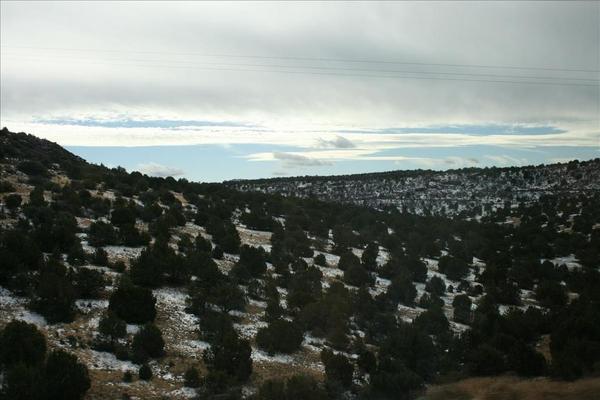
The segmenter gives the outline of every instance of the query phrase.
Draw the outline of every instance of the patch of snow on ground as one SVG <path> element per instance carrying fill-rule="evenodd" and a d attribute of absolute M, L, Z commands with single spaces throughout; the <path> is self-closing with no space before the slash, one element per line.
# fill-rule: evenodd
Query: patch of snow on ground
<path fill-rule="evenodd" d="M 47 322 L 44 317 L 37 313 L 31 311 L 26 308 L 28 301 L 26 298 L 13 295 L 7 288 L 0 287 L 0 309 L 3 317 L 6 316 L 11 315 L 11 319 L 16 319 L 33 324 L 39 327 L 43 327 L 47 325 Z"/>
<path fill-rule="evenodd" d="M 344 273 L 345 272 L 335 267 L 325 267 L 317 265 L 315 266 L 322 272 L 324 277 L 332 279 L 333 278 L 341 278 L 343 275 Z"/>
<path fill-rule="evenodd" d="M 571 254 L 571 255 L 563 257 L 558 257 L 548 260 L 551 262 L 556 266 L 562 265 L 562 264 L 566 265 L 569 271 L 582 268 L 582 266 L 578 261 L 575 255 Z M 544 260 L 545 259 L 540 260 L 543 262 Z"/>
<path fill-rule="evenodd" d="M 43 316 L 37 313 L 27 310 L 23 310 L 14 315 L 14 319 L 22 320 L 22 321 L 33 324 L 39 327 L 47 326 L 47 322 Z"/>
<path fill-rule="evenodd" d="M 141 329 L 140 325 L 132 324 L 127 324 L 126 329 L 127 333 L 130 334 L 134 335 L 135 334 Z"/>
<path fill-rule="evenodd" d="M 76 218 L 77 225 L 79 229 L 89 229 L 89 228 L 94 220 L 89 218 L 74 217 Z"/>
<path fill-rule="evenodd" d="M 470 327 L 467 325 L 453 321 L 451 321 L 449 320 L 451 330 L 456 333 L 461 333 L 467 331 Z"/>
<path fill-rule="evenodd" d="M 337 267 L 337 266 L 339 262 L 340 256 L 329 253 L 319 251 L 315 251 L 315 256 L 318 254 L 322 254 L 325 256 L 326 262 L 329 266 Z"/>
<path fill-rule="evenodd" d="M 292 364 L 294 361 L 293 357 L 289 355 L 279 354 L 270 355 L 263 351 L 258 349 L 253 348 L 251 355 L 253 362 L 262 363 L 273 363 L 288 364 Z"/>
<path fill-rule="evenodd" d="M 513 306 L 510 306 L 501 304 L 499 305 L 498 306 L 499 314 L 502 315 L 506 314 L 510 309 Z"/>
<path fill-rule="evenodd" d="M 76 308 L 81 312 L 85 314 L 95 311 L 107 309 L 109 304 L 108 300 L 88 299 L 78 299 L 75 303 Z"/>
<path fill-rule="evenodd" d="M 253 299 L 249 298 L 251 299 L 248 299 L 248 304 L 257 307 L 261 308 L 265 308 L 267 307 L 267 303 L 265 301 L 261 301 Z"/>
<path fill-rule="evenodd" d="M 326 340 L 322 338 L 315 337 L 310 334 L 307 333 L 304 335 L 304 339 L 302 345 L 303 347 L 307 348 L 312 351 L 319 353 L 326 344 Z"/>
<path fill-rule="evenodd" d="M 376 262 L 378 266 L 382 266 L 386 264 L 389 260 L 390 259 L 390 255 L 388 251 L 384 248 L 380 246 L 379 249 L 378 256 L 377 254 Z"/>
<path fill-rule="evenodd" d="M 383 293 L 387 291 L 387 287 L 391 285 L 391 281 L 388 279 L 381 278 L 376 276 L 374 288 L 371 288 L 369 291 L 372 296 L 376 296 Z"/>
<path fill-rule="evenodd" d="M 223 260 L 231 262 L 236 263 L 239 261 L 240 256 L 238 255 L 226 253 L 224 253 L 223 256 Z"/>
<path fill-rule="evenodd" d="M 170 392 L 169 395 L 172 396 L 187 398 L 196 398 L 197 394 L 196 389 L 187 387 L 183 387 L 181 388 Z"/>
<path fill-rule="evenodd" d="M 182 353 L 187 355 L 194 354 L 201 356 L 201 352 L 202 352 L 210 347 L 210 344 L 206 342 L 199 340 L 195 340 L 187 339 L 175 344 L 173 347 L 177 349 Z"/>
<path fill-rule="evenodd" d="M 205 343 L 195 340 L 198 334 L 199 322 L 199 318 L 191 313 L 186 312 L 187 301 L 189 296 L 185 291 L 179 288 L 168 288 L 153 289 L 153 293 L 157 300 L 157 308 L 166 316 L 167 320 L 162 328 L 164 336 L 171 339 L 166 344 L 168 349 L 170 347 L 182 351 L 187 355 L 189 354 L 194 355 L 199 350 L 206 348 Z"/>
<path fill-rule="evenodd" d="M 98 317 L 92 317 L 88 322 L 88 327 L 95 330 L 96 329 L 98 329 L 99 323 L 100 318 Z"/>
<path fill-rule="evenodd" d="M 0 286 L 0 305 L 1 307 L 8 306 L 16 306 L 23 305 L 26 301 L 26 299 L 21 297 L 15 296 L 7 289 Z"/>
<path fill-rule="evenodd" d="M 129 361 L 118 360 L 114 354 L 106 352 L 101 352 L 93 350 L 89 350 L 88 353 L 90 359 L 87 365 L 92 369 L 96 369 L 118 371 L 137 370 L 138 366 Z"/>
<path fill-rule="evenodd" d="M 105 246 L 104 249 L 107 253 L 109 258 L 128 259 L 133 259 L 139 257 L 142 251 L 146 247 L 137 247 L 115 246 Z"/>
<path fill-rule="evenodd" d="M 239 234 L 242 244 L 250 245 L 256 247 L 266 245 L 270 245 L 270 240 L 273 233 L 266 231 L 260 231 L 242 227 L 237 225 L 237 230 Z"/>
<path fill-rule="evenodd" d="M 259 246 L 263 248 L 266 252 L 271 252 L 272 248 L 272 245 L 270 244 L 260 244 Z"/>
<path fill-rule="evenodd" d="M 267 327 L 268 323 L 264 321 L 257 320 L 247 324 L 236 324 L 238 323 L 233 324 L 234 327 L 239 334 L 241 336 L 246 339 L 250 339 L 256 336 L 259 329 Z"/>
<path fill-rule="evenodd" d="M 398 306 L 399 316 L 403 321 L 411 323 L 415 318 L 423 312 L 425 311 L 425 310 L 419 307 L 410 307 L 400 304 Z"/>
<path fill-rule="evenodd" d="M 359 259 L 361 258 L 364 251 L 363 249 L 353 248 L 352 249 L 352 253 L 358 257 Z"/>

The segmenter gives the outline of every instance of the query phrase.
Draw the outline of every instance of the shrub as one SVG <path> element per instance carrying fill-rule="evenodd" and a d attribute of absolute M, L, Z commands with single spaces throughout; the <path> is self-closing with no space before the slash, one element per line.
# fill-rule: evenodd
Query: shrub
<path fill-rule="evenodd" d="M 459 280 L 465 276 L 469 272 L 469 267 L 466 261 L 462 260 L 462 259 L 449 256 L 442 256 L 439 261 L 438 265 L 439 271 L 445 274 L 449 279 L 454 280 Z"/>
<path fill-rule="evenodd" d="M 86 260 L 86 255 L 79 241 L 75 241 L 69 249 L 67 255 L 67 260 L 70 265 L 75 266 L 80 266 L 84 264 Z"/>
<path fill-rule="evenodd" d="M 7 369 L 4 374 L 0 391 L 0 398 L 9 400 L 32 400 L 41 399 L 40 389 L 44 384 L 43 375 L 40 368 L 20 363 Z"/>
<path fill-rule="evenodd" d="M 203 358 L 209 370 L 209 377 L 207 377 L 207 382 L 212 378 L 222 377 L 216 381 L 224 383 L 228 380 L 231 380 L 236 383 L 241 383 L 246 381 L 252 372 L 251 348 L 248 341 L 239 339 L 234 329 L 225 333 L 222 337 L 215 338 L 211 344 L 211 347 L 203 353 Z"/>
<path fill-rule="evenodd" d="M 212 258 L 219 260 L 223 258 L 223 249 L 219 246 L 218 245 L 214 247 L 211 254 Z"/>
<path fill-rule="evenodd" d="M 377 258 L 379 251 L 379 246 L 375 243 L 371 241 L 362 254 L 361 259 L 362 265 L 368 270 L 375 270 L 377 267 Z"/>
<path fill-rule="evenodd" d="M 443 296 L 446 290 L 446 286 L 444 282 L 441 278 L 437 276 L 433 276 L 427 283 L 425 288 L 427 292 L 429 292 L 437 296 Z"/>
<path fill-rule="evenodd" d="M 178 254 L 169 246 L 167 241 L 161 241 L 157 240 L 153 245 L 143 250 L 138 258 L 133 261 L 131 265 L 130 274 L 134 283 L 148 287 L 157 287 L 166 282 L 174 284 L 181 284 L 188 280 L 189 274 L 188 266 L 182 255 Z"/>
<path fill-rule="evenodd" d="M 184 384 L 186 387 L 197 388 L 200 384 L 200 380 L 198 371 L 195 367 L 191 367 L 186 370 L 186 371 L 184 375 Z"/>
<path fill-rule="evenodd" d="M 236 276 L 240 274 L 235 272 L 242 269 L 246 270 L 248 275 L 245 280 L 246 282 L 250 277 L 259 278 L 266 270 L 265 254 L 263 249 L 247 245 L 243 245 L 240 249 L 240 257 L 238 262 L 232 271 Z M 241 273 L 242 277 L 245 273 Z"/>
<path fill-rule="evenodd" d="M 195 239 L 195 249 L 198 251 L 210 253 L 212 250 L 212 245 L 210 241 L 199 234 Z"/>
<path fill-rule="evenodd" d="M 125 337 L 126 333 L 126 323 L 115 315 L 113 312 L 109 311 L 103 315 L 99 322 L 99 331 L 100 333 L 113 339 Z"/>
<path fill-rule="evenodd" d="M 111 224 L 101 221 L 97 221 L 91 224 L 88 236 L 89 244 L 95 247 L 99 247 L 108 245 L 112 245 L 116 244 L 117 240 L 117 234 L 115 230 Z"/>
<path fill-rule="evenodd" d="M 135 358 L 140 361 L 144 361 L 148 358 L 158 358 L 164 355 L 164 346 L 165 344 L 160 329 L 152 324 L 146 324 L 134 336 L 132 344 L 132 351 Z"/>
<path fill-rule="evenodd" d="M 37 186 L 30 192 L 29 197 L 29 206 L 38 207 L 44 207 L 46 204 L 44 196 L 44 191 L 42 187 L 41 186 Z"/>
<path fill-rule="evenodd" d="M 52 399 L 60 399 L 71 400 L 82 399 L 87 391 L 90 387 L 90 380 L 86 366 L 78 361 L 75 356 L 61 350 L 56 350 L 49 354 L 46 364 L 45 373 L 45 379 L 46 383 L 44 388 L 47 398 Z"/>
<path fill-rule="evenodd" d="M 4 180 L 0 180 L 0 193 L 14 192 L 15 191 L 15 187 L 9 182 Z"/>
<path fill-rule="evenodd" d="M 422 378 L 417 374 L 406 366 L 401 360 L 386 357 L 380 360 L 378 367 L 376 371 L 371 378 L 370 390 L 372 394 L 372 398 L 377 398 L 403 400 L 412 398 L 411 392 L 421 388 L 423 384 Z"/>
<path fill-rule="evenodd" d="M 16 194 L 11 194 L 5 197 L 5 202 L 6 206 L 9 210 L 14 211 L 18 208 L 19 208 L 22 202 L 22 198 L 20 195 Z"/>
<path fill-rule="evenodd" d="M 99 297 L 101 292 L 105 285 L 103 274 L 96 270 L 88 268 L 79 268 L 75 274 L 74 278 L 75 288 L 80 298 L 89 298 L 91 299 Z"/>
<path fill-rule="evenodd" d="M 133 375 L 131 371 L 127 370 L 128 371 L 125 371 L 122 378 L 123 382 L 129 383 L 132 382 L 133 378 Z"/>
<path fill-rule="evenodd" d="M 125 272 L 126 268 L 127 268 L 124 262 L 120 260 L 118 261 L 117 261 L 113 264 L 109 266 L 115 271 L 121 273 Z"/>
<path fill-rule="evenodd" d="M 449 323 L 441 307 L 437 306 L 434 306 L 417 316 L 414 321 L 415 325 L 421 328 L 431 335 L 439 335 L 448 331 Z"/>
<path fill-rule="evenodd" d="M 427 277 L 427 267 L 425 263 L 417 257 L 411 256 L 402 259 L 402 265 L 406 267 L 411 273 L 414 281 L 419 282 L 425 282 Z"/>
<path fill-rule="evenodd" d="M 546 371 L 546 361 L 543 355 L 526 344 L 522 341 L 517 341 L 512 347 L 508 354 L 507 361 L 508 367 L 521 376 L 530 377 L 543 375 Z"/>
<path fill-rule="evenodd" d="M 153 375 L 151 369 L 147 364 L 143 364 L 140 368 L 138 374 L 140 379 L 146 381 L 147 381 L 151 380 Z"/>
<path fill-rule="evenodd" d="M 370 274 L 362 265 L 358 264 L 359 265 L 351 264 L 344 272 L 343 278 L 346 283 L 350 285 L 359 287 L 363 285 L 370 285 L 373 283 L 373 279 Z"/>
<path fill-rule="evenodd" d="M 329 350 L 323 350 L 321 353 L 321 359 L 325 366 L 326 377 L 329 384 L 338 385 L 338 384 L 345 388 L 349 388 L 352 383 L 354 368 L 353 366 L 346 357 L 340 354 L 335 354 Z"/>
<path fill-rule="evenodd" d="M 291 353 L 298 350 L 303 340 L 303 332 L 296 324 L 282 319 L 278 319 L 270 323 L 268 327 L 263 328 L 258 331 L 256 337 L 256 341 L 258 346 L 269 353 L 274 353 L 278 352 L 283 353 Z"/>
<path fill-rule="evenodd" d="M 355 254 L 350 251 L 345 251 L 340 257 L 338 264 L 338 268 L 344 271 L 348 270 L 352 267 L 361 266 L 360 260 Z"/>
<path fill-rule="evenodd" d="M 496 375 L 505 371 L 506 369 L 503 354 L 495 348 L 485 344 L 480 346 L 470 353 L 467 366 L 470 373 L 473 375 L 487 376 Z"/>
<path fill-rule="evenodd" d="M 551 308 L 556 307 L 564 307 L 566 304 L 568 299 L 567 295 L 566 290 L 560 283 L 555 281 L 546 280 L 543 281 L 536 287 L 535 292 L 536 299 L 539 301 L 542 306 Z"/>
<path fill-rule="evenodd" d="M 47 170 L 45 166 L 41 163 L 37 161 L 26 160 L 21 162 L 17 165 L 17 169 L 26 174 L 32 176 L 39 176 L 43 177 L 47 175 Z"/>
<path fill-rule="evenodd" d="M 283 399 L 306 400 L 325 400 L 329 397 L 326 392 L 313 377 L 306 375 L 296 375 L 284 380 L 268 380 L 262 383 L 256 396 L 257 400 L 279 400 Z"/>
<path fill-rule="evenodd" d="M 99 247 L 95 250 L 91 262 L 94 264 L 102 266 L 109 266 L 108 255 L 107 253 L 103 248 Z"/>
<path fill-rule="evenodd" d="M 35 297 L 33 303 L 33 308 L 45 317 L 50 323 L 63 322 L 69 322 L 73 321 L 75 310 L 74 311 L 75 291 L 73 286 L 67 275 L 66 268 L 56 260 L 50 260 L 42 270 L 40 274 L 40 278 L 35 293 Z"/>
<path fill-rule="evenodd" d="M 371 351 L 364 349 L 359 353 L 359 357 L 357 363 L 360 369 L 370 374 L 376 370 L 377 363 L 375 355 Z"/>
<path fill-rule="evenodd" d="M 453 312 L 454 320 L 461 323 L 470 324 L 472 320 L 472 311 L 471 313 L 472 302 L 470 298 L 465 294 L 461 294 L 456 296 L 453 301 Z"/>
<path fill-rule="evenodd" d="M 130 283 L 123 283 L 111 294 L 109 302 L 109 310 L 113 312 L 120 318 L 129 323 L 139 324 L 154 321 L 156 314 L 156 307 L 155 309 L 156 300 L 150 290 L 142 287 L 136 286 Z"/>
<path fill-rule="evenodd" d="M 44 335 L 32 324 L 17 320 L 13 320 L 4 327 L 0 333 L 0 362 L 2 365 L 9 366 L 21 363 L 22 364 L 31 366 L 40 364 L 44 359 L 46 351 L 46 341 Z"/>
<path fill-rule="evenodd" d="M 323 266 L 327 266 L 326 258 L 325 258 L 324 254 L 320 253 L 314 257 L 314 262 L 316 265 Z"/>
<path fill-rule="evenodd" d="M 406 305 L 413 305 L 417 292 L 409 274 L 403 273 L 392 279 L 391 283 L 386 292 L 387 296 L 392 302 L 397 303 L 399 302 Z"/>

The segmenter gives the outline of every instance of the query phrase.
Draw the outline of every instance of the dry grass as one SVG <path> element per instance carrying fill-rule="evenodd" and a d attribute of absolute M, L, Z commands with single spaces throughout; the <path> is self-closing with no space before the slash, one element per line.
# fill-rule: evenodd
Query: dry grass
<path fill-rule="evenodd" d="M 527 379 L 521 379 L 513 377 L 497 377 L 493 378 L 473 378 L 446 385 L 430 387 L 422 399 L 427 400 L 600 400 L 600 378 L 592 378 L 569 382 L 553 381 L 547 378 Z"/>
<path fill-rule="evenodd" d="M 128 394 L 134 399 L 149 399 L 180 398 L 180 396 L 169 397 L 165 395 L 179 388 L 179 386 L 172 383 L 155 377 L 149 382 L 140 380 L 137 376 L 137 371 L 133 371 L 133 382 L 127 383 L 122 381 L 123 373 L 119 371 L 91 370 L 90 375 L 92 385 L 90 389 L 86 394 L 85 399 L 90 400 L 121 399 L 124 394 Z"/>

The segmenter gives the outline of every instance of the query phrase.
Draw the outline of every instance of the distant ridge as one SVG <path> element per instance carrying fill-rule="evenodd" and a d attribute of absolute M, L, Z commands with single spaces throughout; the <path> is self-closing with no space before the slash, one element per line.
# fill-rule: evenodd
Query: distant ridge
<path fill-rule="evenodd" d="M 433 213 L 438 214 L 476 216 L 509 203 L 514 207 L 522 202 L 528 204 L 548 195 L 587 193 L 600 192 L 600 157 L 592 160 L 519 167 L 505 167 L 465 168 L 442 171 L 424 170 L 402 170 L 374 173 L 332 176 L 312 176 L 226 181 L 226 185 L 242 191 L 253 191 L 299 197 L 315 197 L 321 200 L 335 201 L 379 208 L 392 207 L 419 214 Z"/>

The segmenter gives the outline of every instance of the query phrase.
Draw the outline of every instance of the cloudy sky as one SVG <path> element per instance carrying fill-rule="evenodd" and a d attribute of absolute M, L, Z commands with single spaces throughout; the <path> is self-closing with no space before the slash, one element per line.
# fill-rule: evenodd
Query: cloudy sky
<path fill-rule="evenodd" d="M 312 174 L 336 174 L 418 168 L 444 169 L 477 166 L 533 164 L 600 157 L 600 2 L 472 2 L 296 3 L 86 2 L 27 2 L 1 2 L 1 125 L 53 140 L 91 161 L 161 176 L 170 175 L 203 181 Z"/>

